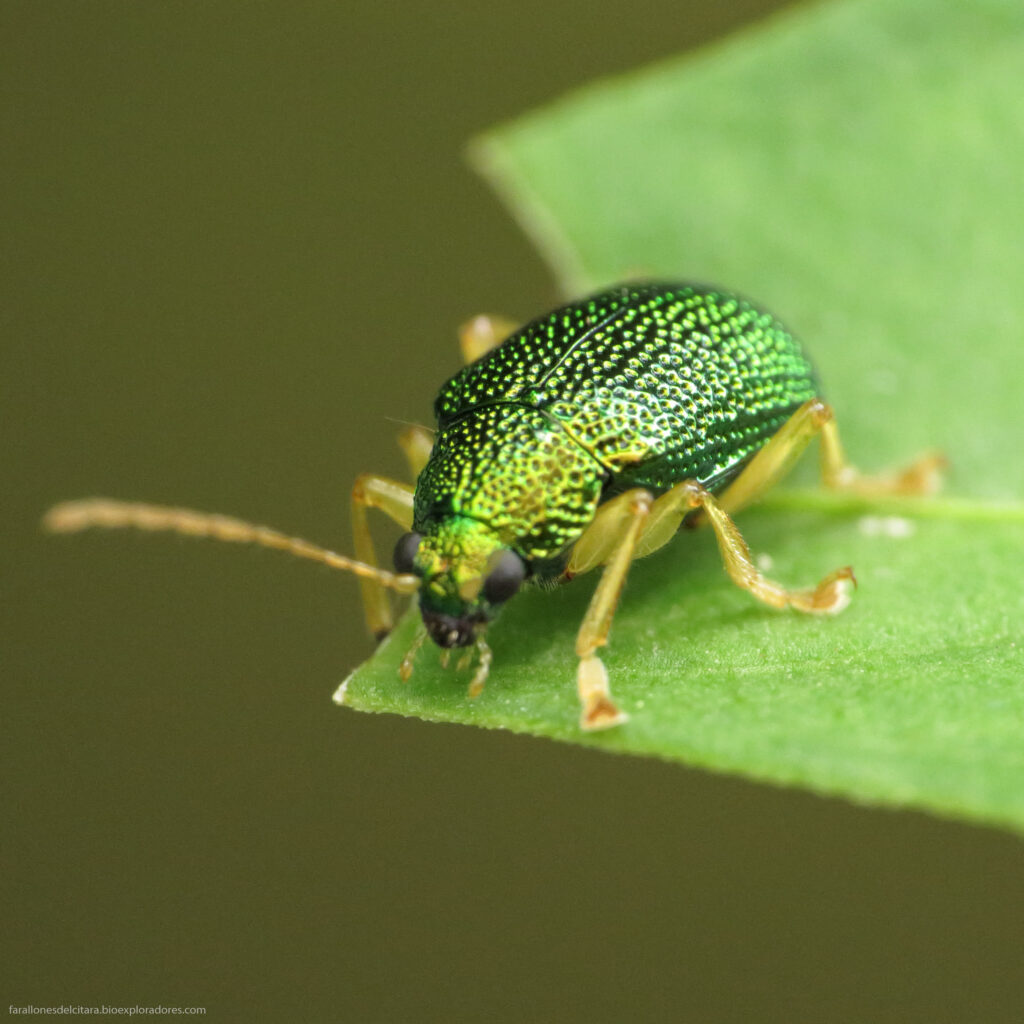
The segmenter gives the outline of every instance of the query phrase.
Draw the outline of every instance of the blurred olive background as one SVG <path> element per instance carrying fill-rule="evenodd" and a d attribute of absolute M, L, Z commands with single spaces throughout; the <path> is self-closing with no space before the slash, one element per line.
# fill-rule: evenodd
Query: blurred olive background
<path fill-rule="evenodd" d="M 470 135 L 590 80 L 700 45 L 780 6 L 767 0 L 710 5 L 689 1 L 474 3 L 29 3 L 0 6 L 3 500 L 3 926 L 0 1004 L 204 1005 L 213 1021 L 1018 1021 L 1024 992 L 1021 843 L 1010 836 L 497 733 L 353 714 L 330 703 L 335 685 L 370 649 L 351 579 L 270 553 L 129 533 L 47 539 L 37 529 L 40 512 L 56 500 L 101 493 L 245 515 L 348 551 L 348 489 L 359 470 L 404 474 L 393 437 L 402 421 L 428 421 L 436 386 L 458 366 L 455 325 L 482 309 L 527 318 L 559 298 L 549 274 L 493 196 L 464 166 L 460 150 Z"/>

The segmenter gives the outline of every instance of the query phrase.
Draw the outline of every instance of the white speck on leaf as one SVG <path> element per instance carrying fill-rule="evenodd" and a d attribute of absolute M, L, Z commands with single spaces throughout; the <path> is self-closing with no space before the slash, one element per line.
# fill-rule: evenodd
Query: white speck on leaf
<path fill-rule="evenodd" d="M 870 537 L 876 537 L 880 536 L 900 539 L 912 536 L 916 530 L 916 525 L 912 520 L 897 516 L 863 516 L 858 522 L 858 527 L 861 533 Z"/>

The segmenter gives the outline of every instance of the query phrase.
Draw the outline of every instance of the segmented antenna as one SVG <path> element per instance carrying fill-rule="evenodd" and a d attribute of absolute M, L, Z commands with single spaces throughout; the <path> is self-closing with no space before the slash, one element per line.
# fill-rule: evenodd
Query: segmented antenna
<path fill-rule="evenodd" d="M 299 538 L 291 537 L 273 529 L 223 515 L 205 513 L 189 509 L 120 501 L 104 498 L 92 498 L 57 504 L 43 518 L 43 527 L 52 532 L 70 533 L 92 528 L 133 528 L 146 531 L 169 531 L 188 536 L 214 539 L 230 543 L 251 544 L 282 551 L 369 579 L 400 593 L 412 593 L 418 589 L 420 580 L 415 575 L 394 573 L 341 555 Z"/>

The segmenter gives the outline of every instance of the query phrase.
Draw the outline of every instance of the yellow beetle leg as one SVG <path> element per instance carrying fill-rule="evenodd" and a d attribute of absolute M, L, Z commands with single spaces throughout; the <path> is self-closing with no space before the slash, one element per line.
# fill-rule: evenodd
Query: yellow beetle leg
<path fill-rule="evenodd" d="M 517 325 L 510 320 L 504 317 L 481 314 L 461 325 L 459 332 L 459 341 L 463 360 L 467 365 L 475 361 L 499 345 L 516 330 Z"/>
<path fill-rule="evenodd" d="M 433 432 L 421 426 L 409 426 L 401 431 L 398 436 L 398 442 L 405 456 L 414 482 L 422 471 L 430 456 L 433 444 Z"/>
<path fill-rule="evenodd" d="M 414 491 L 412 487 L 387 478 L 368 474 L 360 474 L 352 488 L 351 510 L 354 546 L 357 559 L 372 566 L 378 565 L 366 511 L 371 508 L 378 508 L 406 530 L 412 529 Z M 371 632 L 379 641 L 390 632 L 393 622 L 391 603 L 384 587 L 373 579 L 361 578 L 360 582 L 366 621 Z"/>
<path fill-rule="evenodd" d="M 784 476 L 814 437 L 820 434 L 821 476 L 825 487 L 869 496 L 930 494 L 937 489 L 940 471 L 946 461 L 939 453 L 926 453 L 904 469 L 891 474 L 863 475 L 846 461 L 831 407 L 819 399 L 812 399 L 801 406 L 744 468 L 740 474 L 718 499 L 719 506 L 730 514 L 749 504 Z"/>
<path fill-rule="evenodd" d="M 841 568 L 823 578 L 814 589 L 789 590 L 762 575 L 754 565 L 748 546 L 730 517 L 712 495 L 697 483 L 690 481 L 678 485 L 659 500 L 671 499 L 691 509 L 701 509 L 713 528 L 726 571 L 734 583 L 765 603 L 777 608 L 792 607 L 803 612 L 815 614 L 834 614 L 843 610 L 849 602 L 851 589 L 855 582 L 852 569 L 848 567 Z"/>
<path fill-rule="evenodd" d="M 581 728 L 588 731 L 608 728 L 624 722 L 627 716 L 612 702 L 606 668 L 595 652 L 607 643 L 612 621 L 640 533 L 647 519 L 652 503 L 652 496 L 645 490 L 638 489 L 624 493 L 603 506 L 580 542 L 590 546 L 591 554 L 587 558 L 587 568 L 591 558 L 607 551 L 607 563 L 579 630 L 576 643 L 576 653 L 580 659 L 577 678 L 578 692 L 581 703 Z"/>
<path fill-rule="evenodd" d="M 635 516 L 632 506 L 637 494 L 644 494 L 653 501 L 648 491 L 635 489 L 619 495 L 601 505 L 592 520 L 573 546 L 565 573 L 566 578 L 573 578 L 608 562 L 621 545 L 623 533 L 628 529 Z"/>
<path fill-rule="evenodd" d="M 411 530 L 413 515 L 414 488 L 391 479 L 371 474 L 361 474 L 355 481 L 352 492 L 352 524 L 355 550 L 359 559 L 373 566 L 378 565 L 367 516 L 367 509 L 378 508 L 406 531 Z M 391 604 L 385 589 L 373 580 L 364 578 L 361 583 L 365 617 L 370 631 L 379 641 L 389 633 L 393 624 Z M 433 446 L 433 432 L 421 426 L 412 425 L 399 432 L 398 439 L 415 482 L 428 460 Z"/>
<path fill-rule="evenodd" d="M 901 495 L 928 495 L 934 493 L 940 488 L 942 470 L 947 466 L 947 458 L 939 451 L 926 452 L 902 469 L 883 474 L 863 474 L 846 461 L 832 410 L 826 404 L 824 408 L 827 413 L 821 425 L 820 460 L 822 482 L 828 488 L 869 497 Z"/>
<path fill-rule="evenodd" d="M 780 608 L 789 606 L 808 613 L 837 613 L 848 604 L 850 586 L 853 582 L 853 571 L 847 567 L 826 576 L 815 588 L 791 591 L 763 576 L 755 567 L 748 548 L 737 527 L 715 498 L 696 482 L 688 481 L 676 486 L 652 502 L 631 552 L 633 561 L 659 549 L 674 536 L 684 518 L 696 509 L 700 510 L 714 528 L 726 571 L 735 583 L 769 605 Z M 630 491 L 601 506 L 593 522 L 573 550 L 569 565 L 570 573 L 575 562 L 581 572 L 597 563 L 598 558 L 610 559 L 623 528 L 629 525 L 628 503 L 641 491 Z"/>

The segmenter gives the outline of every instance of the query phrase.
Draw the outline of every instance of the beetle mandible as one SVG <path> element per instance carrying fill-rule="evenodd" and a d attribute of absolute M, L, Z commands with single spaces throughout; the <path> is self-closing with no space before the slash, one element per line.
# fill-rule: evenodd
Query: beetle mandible
<path fill-rule="evenodd" d="M 599 649 L 605 645 L 630 563 L 664 545 L 682 525 L 710 524 L 732 581 L 770 606 L 831 615 L 845 608 L 854 579 L 850 567 L 839 568 L 808 589 L 788 589 L 761 575 L 731 516 L 779 479 L 813 437 L 819 436 L 823 485 L 867 495 L 926 493 L 934 488 L 942 458 L 929 453 L 893 475 L 864 477 L 845 460 L 831 408 L 822 400 L 813 368 L 792 334 L 771 314 L 731 292 L 683 283 L 622 284 L 556 309 L 517 330 L 498 318 L 476 317 L 460 333 L 466 366 L 443 386 L 435 402 L 436 432 L 412 427 L 400 436 L 416 485 L 364 473 L 355 483 L 351 499 L 356 560 L 241 520 L 182 509 L 93 498 L 59 505 L 47 514 L 47 527 L 65 532 L 96 526 L 166 530 L 282 549 L 359 575 L 369 630 L 380 640 L 394 622 L 387 591 L 418 594 L 422 624 L 400 673 L 408 679 L 414 655 L 427 636 L 441 648 L 472 647 L 478 656 L 469 694 L 480 693 L 491 664 L 486 627 L 522 585 L 562 582 L 602 565 L 603 571 L 576 639 L 582 729 L 606 729 L 627 719 L 613 700 Z M 394 573 L 379 567 L 366 516 L 371 507 L 382 511 L 406 530 L 394 549 Z"/>

